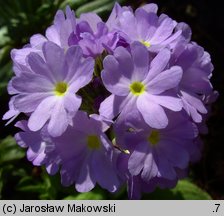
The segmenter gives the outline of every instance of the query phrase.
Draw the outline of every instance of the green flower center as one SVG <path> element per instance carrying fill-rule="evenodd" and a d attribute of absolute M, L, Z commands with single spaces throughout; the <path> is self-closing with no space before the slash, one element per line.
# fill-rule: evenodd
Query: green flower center
<path fill-rule="evenodd" d="M 148 142 L 152 145 L 154 146 L 157 145 L 160 140 L 160 135 L 158 131 L 154 130 L 154 132 L 153 130 L 148 138 Z"/>
<path fill-rule="evenodd" d="M 152 45 L 147 41 L 141 40 L 140 42 L 146 47 L 148 48 Z"/>
<path fill-rule="evenodd" d="M 63 96 L 66 92 L 68 88 L 68 84 L 64 82 L 58 82 L 55 86 L 55 87 L 54 91 L 57 96 Z"/>
<path fill-rule="evenodd" d="M 143 92 L 144 94 L 145 89 L 145 85 L 140 82 L 133 82 L 130 86 L 130 90 L 132 93 L 133 94 L 137 96 L 142 94 Z"/>
<path fill-rule="evenodd" d="M 87 145 L 89 149 L 99 149 L 101 144 L 100 145 L 100 141 L 99 138 L 95 135 L 89 135 L 87 138 Z"/>

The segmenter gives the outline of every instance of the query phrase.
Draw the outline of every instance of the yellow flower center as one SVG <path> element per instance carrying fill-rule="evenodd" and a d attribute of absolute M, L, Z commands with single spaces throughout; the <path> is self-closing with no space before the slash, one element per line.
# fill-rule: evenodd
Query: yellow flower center
<path fill-rule="evenodd" d="M 148 138 L 148 142 L 152 145 L 154 146 L 157 145 L 160 140 L 160 135 L 158 131 L 154 130 L 153 130 L 149 136 Z"/>
<path fill-rule="evenodd" d="M 130 90 L 132 93 L 133 94 L 137 96 L 142 95 L 140 94 L 144 93 L 145 89 L 145 85 L 140 82 L 133 82 L 130 86 Z"/>
<path fill-rule="evenodd" d="M 55 86 L 55 87 L 54 91 L 57 96 L 63 96 L 66 92 L 68 88 L 68 84 L 64 82 L 58 82 Z"/>
<path fill-rule="evenodd" d="M 87 138 L 87 145 L 89 149 L 99 149 L 101 144 L 100 145 L 100 141 L 99 138 L 95 135 L 89 135 Z"/>
<path fill-rule="evenodd" d="M 152 45 L 147 41 L 141 40 L 140 42 L 146 47 L 148 48 Z"/>

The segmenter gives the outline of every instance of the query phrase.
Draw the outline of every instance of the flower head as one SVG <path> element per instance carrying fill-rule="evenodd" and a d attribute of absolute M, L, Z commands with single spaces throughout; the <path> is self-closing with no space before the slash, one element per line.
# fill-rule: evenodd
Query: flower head
<path fill-rule="evenodd" d="M 115 124 L 116 132 L 116 143 L 121 146 L 121 148 L 129 151 L 129 155 L 123 153 L 119 155 L 119 165 L 120 169 L 126 170 L 126 175 L 131 182 L 132 180 L 138 178 L 142 185 L 141 191 L 154 190 L 156 186 L 160 186 L 161 182 L 176 183 L 179 176 L 179 170 L 186 170 L 187 167 L 190 161 L 195 159 L 196 155 L 192 155 L 192 152 L 197 153 L 198 146 L 194 143 L 198 135 L 198 131 L 196 125 L 190 121 L 184 113 L 184 112 L 175 113 L 168 111 L 169 123 L 167 127 L 163 129 L 155 129 L 148 126 L 136 112 L 129 113 L 126 119 Z"/>
<path fill-rule="evenodd" d="M 60 171 L 61 181 L 64 186 L 74 185 L 78 192 L 87 192 L 93 189 L 96 184 L 111 192 L 117 191 L 123 182 L 127 183 L 129 198 L 138 200 L 144 192 L 152 192 L 156 187 L 165 188 L 172 188 L 177 184 L 178 180 L 186 176 L 189 163 L 199 160 L 201 156 L 202 142 L 198 134 L 204 134 L 208 131 L 205 122 L 208 117 L 211 104 L 216 100 L 218 93 L 214 91 L 210 81 L 213 69 L 210 56 L 204 49 L 191 40 L 191 29 L 186 23 L 178 23 L 165 14 L 157 15 L 158 8 L 156 4 L 147 4 L 134 11 L 129 7 L 122 7 L 116 2 L 113 9 L 106 23 L 95 13 L 85 13 L 76 18 L 74 12 L 67 6 L 65 14 L 60 10 L 56 13 L 53 25 L 47 28 L 45 35 L 36 34 L 30 38 L 30 42 L 21 49 L 13 49 L 11 53 L 15 75 L 8 84 L 8 92 L 12 96 L 9 103 L 9 110 L 2 118 L 12 121 L 21 113 L 25 113 L 25 120 L 17 122 L 15 126 L 23 130 L 15 135 L 16 142 L 23 148 L 27 148 L 27 159 L 37 166 L 46 166 L 47 172 L 52 175 Z"/>
<path fill-rule="evenodd" d="M 53 25 L 47 28 L 45 35 L 45 36 L 38 34 L 33 35 L 30 39 L 30 43 L 25 45 L 22 49 L 13 49 L 11 53 L 11 56 L 13 60 L 14 67 L 14 71 L 20 70 L 18 71 L 21 72 L 21 67 L 26 66 L 30 66 L 28 65 L 27 64 L 26 57 L 32 52 L 38 53 L 39 55 L 43 57 L 42 47 L 45 42 L 50 41 L 56 44 L 66 50 L 69 46 L 68 44 L 70 35 L 75 31 L 76 24 L 76 20 L 74 12 L 71 10 L 69 6 L 67 6 L 66 9 L 66 14 L 65 16 L 62 10 L 58 10 L 54 18 L 54 20 Z"/>
<path fill-rule="evenodd" d="M 97 14 L 93 13 L 85 13 L 80 16 L 80 17 L 77 24 L 76 29 L 70 37 L 69 40 L 69 45 L 71 45 L 78 44 L 83 50 L 84 55 L 86 56 L 90 56 L 94 57 L 94 58 L 103 53 L 104 50 L 108 50 L 106 51 L 111 52 L 116 48 L 118 41 L 119 43 L 119 36 L 117 32 L 115 32 L 109 31 L 108 26 L 101 19 Z"/>
<path fill-rule="evenodd" d="M 210 55 L 206 52 L 205 52 L 203 48 L 194 43 L 190 43 L 182 47 L 176 47 L 171 58 L 171 64 L 180 66 L 183 71 L 183 76 L 180 83 L 179 88 L 179 94 L 183 102 L 183 106 L 186 111 L 192 118 L 195 122 L 199 123 L 203 120 L 201 114 L 206 114 L 207 110 L 203 102 L 203 98 L 212 93 L 213 89 L 212 85 L 210 81 L 211 75 L 212 77 L 213 66 L 211 62 Z"/>
<path fill-rule="evenodd" d="M 167 15 L 163 14 L 158 17 L 156 13 L 157 11 L 157 6 L 154 4 L 149 4 L 141 8 L 138 8 L 134 13 L 130 10 L 118 10 L 119 15 L 116 19 L 116 25 L 112 27 L 118 30 L 121 36 L 130 44 L 136 41 L 140 42 L 152 52 L 157 52 L 162 49 L 171 45 L 176 40 L 177 42 L 181 34 L 181 31 L 174 32 L 177 22 L 168 17 Z"/>
<path fill-rule="evenodd" d="M 87 192 L 94 188 L 97 182 L 102 187 L 114 193 L 119 187 L 121 183 L 120 179 L 117 174 L 117 171 L 115 166 L 116 162 L 116 153 L 113 148 L 111 143 L 104 133 L 106 122 L 100 117 L 94 115 L 89 117 L 86 113 L 79 111 L 73 119 L 73 126 L 69 126 L 62 136 L 58 137 L 51 137 L 46 131 L 44 127 L 41 132 L 32 132 L 26 127 L 21 127 L 24 131 L 17 134 L 16 137 L 17 141 L 21 146 L 29 148 L 27 154 L 29 159 L 36 165 L 41 165 L 45 164 L 49 173 L 53 174 L 61 167 L 60 175 L 61 175 L 62 184 L 66 186 L 74 184 L 78 192 Z M 32 140 L 28 138 L 32 136 Z"/>
<path fill-rule="evenodd" d="M 81 97 L 75 94 L 78 90 L 89 83 L 92 78 L 92 76 L 94 65 L 93 59 L 89 58 L 85 60 L 82 56 L 82 50 L 78 47 L 70 47 L 65 54 L 64 50 L 51 42 L 46 42 L 43 46 L 44 59 L 35 53 L 30 53 L 27 58 L 28 63 L 31 69 L 28 69 L 12 79 L 11 84 L 16 91 L 12 93 L 16 95 L 12 98 L 15 109 L 22 112 L 30 114 L 28 126 L 32 131 L 36 131 L 40 129 L 48 122 L 48 132 L 53 136 L 60 136 L 65 131 L 81 104 Z"/>
<path fill-rule="evenodd" d="M 100 107 L 100 114 L 109 118 L 113 118 L 119 114 L 121 117 L 133 110 L 138 110 L 147 124 L 154 128 L 165 128 L 168 123 L 168 119 L 163 108 L 164 107 L 173 111 L 180 111 L 182 108 L 182 104 L 175 91 L 166 92 L 177 87 L 182 77 L 182 71 L 180 67 L 176 66 L 169 68 L 168 64 L 170 57 L 170 53 L 167 49 L 163 50 L 151 61 L 147 49 L 141 44 L 136 42 L 131 45 L 131 54 L 124 47 L 118 47 L 114 52 L 114 56 L 110 55 L 106 57 L 103 63 L 105 68 L 102 72 L 102 79 L 105 87 L 113 94 L 103 101 Z"/>

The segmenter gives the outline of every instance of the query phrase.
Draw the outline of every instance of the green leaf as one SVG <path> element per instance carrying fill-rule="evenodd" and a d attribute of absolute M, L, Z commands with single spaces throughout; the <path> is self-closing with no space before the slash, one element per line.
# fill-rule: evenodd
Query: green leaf
<path fill-rule="evenodd" d="M 99 8 L 112 1 L 110 0 L 94 0 L 96 1 L 89 2 L 83 5 L 76 10 L 76 15 L 79 16 L 83 13 L 89 12 L 97 9 L 98 8 Z"/>
<path fill-rule="evenodd" d="M 71 8 L 75 9 L 80 6 L 85 4 L 86 3 L 90 1 L 88 0 L 66 0 L 62 2 L 60 6 L 60 8 L 65 9 L 65 8 L 68 4 Z"/>
<path fill-rule="evenodd" d="M 115 2 L 117 2 L 121 4 L 125 2 L 127 0 L 118 0 L 116 1 L 111 1 L 103 5 L 102 6 L 92 10 L 92 12 L 97 13 L 101 18 L 103 17 L 107 17 L 106 15 L 110 14 L 110 13 L 114 6 Z"/>
<path fill-rule="evenodd" d="M 0 165 L 0 199 L 14 199 L 12 198 L 17 199 L 22 195 L 15 191 L 16 190 L 16 186 L 18 181 L 25 176 L 29 175 L 26 171 L 26 167 L 27 163 L 25 161 L 21 160 L 21 161 L 16 160 L 14 161 L 10 161 L 7 163 L 2 164 L 4 165 Z"/>
<path fill-rule="evenodd" d="M 48 175 L 44 169 L 40 170 L 42 169 L 38 168 L 41 172 L 41 174 L 38 179 L 36 179 L 32 176 L 25 176 L 22 178 L 20 180 L 17 186 L 17 191 L 24 192 L 28 193 L 26 194 L 35 193 L 39 198 L 40 199 L 48 199 L 48 200 L 57 198 L 57 195 L 58 189 L 55 182 L 55 178 Z"/>
<path fill-rule="evenodd" d="M 89 191 L 91 192 L 84 193 L 80 193 L 77 195 L 71 195 L 64 198 L 64 200 L 102 200 L 106 198 L 104 197 L 103 193 L 99 192 Z"/>
<path fill-rule="evenodd" d="M 0 201 L 2 199 L 2 195 L 3 183 L 2 173 L 3 171 L 4 170 L 0 169 Z"/>
<path fill-rule="evenodd" d="M 143 195 L 143 199 L 158 200 L 211 200 L 212 198 L 207 192 L 203 190 L 193 183 L 187 180 L 180 180 L 177 185 L 174 189 L 157 189 L 152 193 Z"/>
<path fill-rule="evenodd" d="M 97 13 L 103 20 L 108 18 L 109 13 L 110 14 L 113 7 L 115 3 L 116 2 L 122 4 L 126 2 L 128 0 L 93 0 L 95 1 L 90 1 L 84 4 L 83 4 L 76 9 L 76 15 L 79 17 L 82 13 L 93 12 Z"/>
<path fill-rule="evenodd" d="M 21 187 L 18 188 L 18 191 L 29 192 L 33 193 L 34 192 L 38 193 L 45 190 L 45 187 L 43 185 L 39 184 L 40 185 L 29 185 Z"/>
<path fill-rule="evenodd" d="M 10 38 L 6 35 L 8 34 L 8 30 L 6 26 L 4 26 L 0 28 L 0 47 L 1 47 L 6 44 L 10 41 Z M 0 61 L 1 63 L 1 59 Z"/>
<path fill-rule="evenodd" d="M 8 82 L 12 76 L 13 72 L 12 71 L 12 64 L 13 63 L 9 62 L 3 66 L 0 63 L 0 96 L 4 96 L 2 95 L 6 94 L 7 90 L 7 86 Z"/>
<path fill-rule="evenodd" d="M 10 45 L 7 45 L 3 46 L 0 50 L 0 61 L 1 69 L 3 65 L 7 64 L 10 60 L 10 52 L 12 48 Z"/>
<path fill-rule="evenodd" d="M 22 43 L 27 43 L 29 38 L 34 34 L 39 33 L 44 33 L 47 27 L 52 23 L 55 13 L 60 5 L 62 0 L 37 0 L 33 1 L 29 0 L 5 0 L 1 2 L 0 13 L 0 26 L 7 26 L 7 35 L 10 39 L 10 44 L 16 47 L 21 47 Z"/>
<path fill-rule="evenodd" d="M 0 142 L 0 166 L 4 163 L 6 163 L 14 160 L 18 160 L 24 157 L 25 155 L 25 153 L 23 149 L 18 146 L 17 145 L 15 140 L 12 136 L 8 136 Z"/>
<path fill-rule="evenodd" d="M 189 181 L 185 180 L 182 180 L 181 182 L 180 180 L 176 187 L 172 190 L 174 194 L 180 194 L 184 200 L 212 200 L 212 198 L 207 192 L 203 190 L 193 183 Z"/>

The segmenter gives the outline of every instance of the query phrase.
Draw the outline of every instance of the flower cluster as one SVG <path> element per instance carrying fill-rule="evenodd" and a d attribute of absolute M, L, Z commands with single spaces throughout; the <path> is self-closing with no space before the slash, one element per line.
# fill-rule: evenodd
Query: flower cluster
<path fill-rule="evenodd" d="M 15 126 L 22 130 L 14 136 L 21 147 L 27 148 L 27 158 L 36 166 L 46 166 L 47 172 L 52 175 L 60 171 L 62 185 L 75 185 L 76 190 L 80 192 L 87 192 L 94 188 L 96 184 L 111 192 L 115 192 L 123 185 L 127 184 L 130 199 L 140 199 L 141 193 L 153 191 L 156 187 L 165 188 L 174 187 L 179 179 L 186 176 L 189 163 L 194 162 L 200 158 L 202 145 L 199 135 L 207 132 L 205 123 L 212 102 L 216 100 L 218 93 L 214 91 L 210 81 L 213 69 L 209 54 L 201 47 L 191 40 L 191 30 L 186 23 L 177 23 L 165 14 L 157 15 L 157 4 L 148 4 L 134 11 L 129 7 L 122 7 L 116 3 L 108 20 L 104 22 L 94 13 L 86 13 L 77 18 L 68 6 L 65 15 L 61 10 L 56 13 L 53 25 L 47 28 L 45 35 L 36 34 L 30 38 L 30 42 L 21 49 L 13 49 L 11 53 L 15 75 L 8 84 L 8 93 L 12 95 L 9 105 L 9 110 L 2 119 L 12 121 L 22 113 L 25 114 L 25 119 L 18 121 Z"/>

